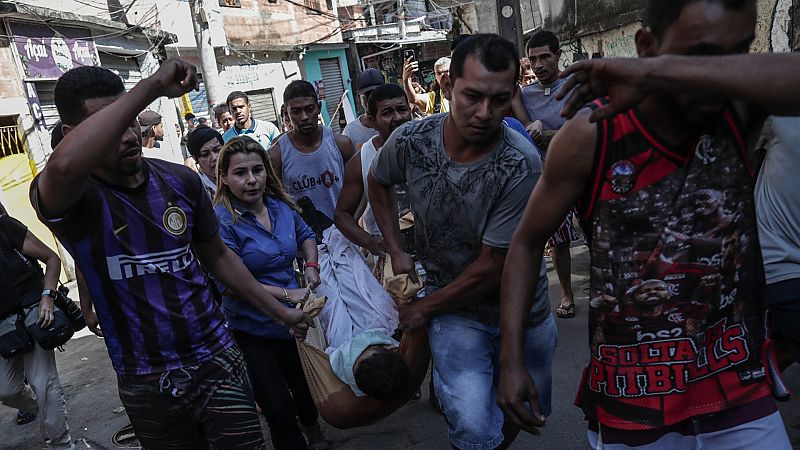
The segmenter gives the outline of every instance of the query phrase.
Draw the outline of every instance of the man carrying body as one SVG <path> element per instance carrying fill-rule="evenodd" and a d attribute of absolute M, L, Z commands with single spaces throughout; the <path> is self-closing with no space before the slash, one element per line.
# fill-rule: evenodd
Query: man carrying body
<path fill-rule="evenodd" d="M 551 32 L 542 30 L 535 33 L 527 43 L 526 48 L 531 66 L 538 81 L 522 88 L 521 93 L 515 100 L 515 112 L 526 127 L 545 158 L 550 141 L 555 133 L 563 126 L 565 120 L 560 114 L 563 101 L 556 99 L 557 92 L 566 80 L 560 77 L 561 72 L 558 65 L 561 54 L 558 38 Z M 573 222 L 574 215 L 571 211 L 566 217 L 562 225 L 551 238 L 548 243 L 561 288 L 561 299 L 555 314 L 561 318 L 570 318 L 575 316 L 574 295 L 571 282 L 571 255 L 570 250 L 571 242 L 578 239 Z M 540 123 L 540 127 L 535 126 L 534 123 Z M 518 102 L 521 97 L 522 105 Z"/>
<path fill-rule="evenodd" d="M 332 224 L 336 202 L 343 185 L 344 165 L 356 153 L 349 138 L 335 132 L 331 129 L 318 124 L 320 112 L 320 103 L 313 85 L 304 80 L 296 80 L 289 84 L 284 93 L 284 101 L 293 129 L 287 132 L 269 149 L 268 154 L 287 191 L 297 202 L 310 203 L 314 211 L 321 213 L 324 217 L 319 216 L 307 222 L 318 235 Z"/>
<path fill-rule="evenodd" d="M 373 91 L 367 106 L 368 119 L 380 133 L 366 142 L 360 151 L 345 166 L 344 185 L 337 203 L 334 218 L 336 226 L 348 240 L 376 255 L 383 254 L 386 250 L 379 229 L 366 195 L 368 189 L 366 184 L 369 170 L 381 147 L 395 129 L 411 120 L 411 112 L 403 89 L 396 85 L 386 84 Z M 360 227 L 357 219 L 363 218 L 364 228 Z"/>
<path fill-rule="evenodd" d="M 376 88 L 384 84 L 385 80 L 383 74 L 376 69 L 370 68 L 361 72 L 357 78 L 358 96 L 360 102 L 365 112 L 355 120 L 347 124 L 342 133 L 351 140 L 356 151 L 360 150 L 363 144 L 378 134 L 378 132 L 368 118 L 368 101 L 370 93 Z"/>
<path fill-rule="evenodd" d="M 195 67 L 176 58 L 163 63 L 153 76 L 141 81 L 126 95 L 120 78 L 103 67 L 74 68 L 59 79 L 53 92 L 65 136 L 31 187 L 31 201 L 40 218 L 69 250 L 88 286 L 118 380 L 119 394 L 137 436 L 146 448 L 261 448 L 265 446 L 242 356 L 232 340 L 203 268 L 225 283 L 242 287 L 249 301 L 302 336 L 307 329 L 302 312 L 285 307 L 265 291 L 219 237 L 216 216 L 196 174 L 180 165 L 141 157 L 141 139 L 136 114 L 160 96 L 177 97 L 198 86 Z"/>
<path fill-rule="evenodd" d="M 403 71 L 403 85 L 409 102 L 416 105 L 427 115 L 449 112 L 449 101 L 444 94 L 442 88 L 442 79 L 449 71 L 451 59 L 447 57 L 443 57 L 437 60 L 434 64 L 435 79 L 440 89 L 423 94 L 418 94 L 414 91 L 412 76 L 419 71 L 419 63 L 412 58 L 406 59 Z"/>
<path fill-rule="evenodd" d="M 590 330 L 590 361 L 577 399 L 590 421 L 589 439 L 593 448 L 751 448 L 790 449 L 790 444 L 772 398 L 764 367 L 764 281 L 759 253 L 753 197 L 753 173 L 744 143 L 759 130 L 766 114 L 800 114 L 798 55 L 674 56 L 679 55 L 732 55 L 746 52 L 755 37 L 756 2 L 703 0 L 672 2 L 649 0 L 645 7 L 646 26 L 635 35 L 639 59 L 606 59 L 579 62 L 566 71 L 571 77 L 558 97 L 569 95 L 562 113 L 571 118 L 552 142 L 545 171 L 532 196 L 509 253 L 503 288 L 500 404 L 515 423 L 532 432 L 544 424 L 538 404 L 535 384 L 523 370 L 521 314 L 526 311 L 537 277 L 519 277 L 519 273 L 535 274 L 546 240 L 575 202 L 591 234 Z M 624 327 L 609 326 L 609 316 L 603 313 L 621 302 L 645 269 L 636 254 L 657 253 L 677 244 L 681 252 L 670 251 L 676 264 L 660 279 L 673 285 L 668 307 L 703 302 L 680 312 L 686 326 L 667 320 L 642 325 L 641 334 L 657 335 L 676 326 L 685 330 L 685 335 L 641 343 Z M 727 212 L 708 222 L 701 229 L 695 219 L 697 193 L 724 193 L 716 203 Z M 714 257 L 694 251 L 709 236 L 720 240 Z M 719 276 L 695 276 L 691 268 L 706 261 Z M 690 241 L 676 242 L 670 230 L 691 230 Z M 591 334 L 598 326 L 604 330 L 604 344 Z M 582 107 L 591 101 L 593 111 Z"/>
<path fill-rule="evenodd" d="M 225 142 L 237 136 L 246 134 L 257 141 L 267 150 L 273 142 L 273 141 L 280 133 L 277 127 L 269 121 L 257 120 L 251 116 L 251 107 L 247 94 L 240 91 L 233 91 L 227 98 L 226 103 L 234 119 L 234 125 L 223 134 L 223 138 Z"/>
<path fill-rule="evenodd" d="M 315 292 L 329 298 L 320 316 L 326 334 L 329 352 L 352 339 L 354 330 L 385 329 L 394 330 L 397 322 L 397 313 L 391 298 L 371 274 L 357 246 L 348 241 L 333 224 L 334 213 L 344 179 L 344 167 L 354 154 L 353 146 L 348 138 L 318 124 L 320 104 L 314 87 L 306 81 L 298 80 L 289 84 L 284 93 L 284 99 L 293 129 L 280 137 L 268 152 L 273 166 L 280 175 L 284 186 L 302 209 L 302 215 L 307 224 L 315 231 L 319 245 L 319 270 L 322 283 Z"/>
<path fill-rule="evenodd" d="M 443 90 L 451 97 L 450 112 L 403 125 L 393 132 L 375 159 L 369 177 L 369 198 L 396 275 L 405 273 L 416 279 L 413 259 L 401 250 L 393 185 L 407 181 L 415 222 L 417 254 L 426 272 L 426 298 L 399 307 L 401 326 L 407 329 L 428 326 L 430 346 L 434 363 L 433 378 L 437 395 L 447 420 L 451 445 L 464 449 L 493 449 L 511 443 L 519 431 L 505 419 L 495 400 L 497 369 L 495 354 L 499 346 L 499 284 L 506 251 L 524 206 L 542 170 L 539 156 L 527 138 L 501 124 L 518 87 L 519 56 L 513 44 L 495 35 L 474 35 L 459 45 L 454 52 L 451 74 L 442 78 Z M 530 375 L 545 385 L 543 399 L 549 405 L 551 367 L 557 336 L 554 321 L 550 313 L 546 279 L 540 279 L 533 308 L 520 314 L 527 326 L 526 355 Z"/>

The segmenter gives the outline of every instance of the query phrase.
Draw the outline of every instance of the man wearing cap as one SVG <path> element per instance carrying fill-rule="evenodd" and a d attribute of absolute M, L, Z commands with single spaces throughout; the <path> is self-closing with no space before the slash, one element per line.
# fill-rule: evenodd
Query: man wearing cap
<path fill-rule="evenodd" d="M 160 142 L 164 141 L 164 126 L 162 116 L 153 110 L 145 110 L 138 115 L 138 121 L 140 125 L 142 136 L 142 155 L 147 158 L 153 158 L 175 163 L 182 164 L 183 160 L 177 155 L 172 150 L 169 146 L 162 146 Z"/>
<path fill-rule="evenodd" d="M 138 119 L 141 128 L 142 138 L 143 139 L 142 144 L 143 148 L 149 148 L 151 149 L 160 147 L 159 141 L 163 141 L 164 137 L 164 127 L 161 115 L 154 111 L 150 110 L 146 110 L 139 114 Z"/>
<path fill-rule="evenodd" d="M 374 129 L 372 123 L 367 115 L 369 95 L 376 88 L 384 84 L 385 80 L 384 76 L 378 69 L 370 68 L 361 72 L 357 79 L 357 93 L 362 107 L 365 112 L 355 120 L 350 122 L 345 128 L 342 133 L 351 140 L 356 150 L 360 150 L 363 144 L 378 134 L 378 130 Z"/>

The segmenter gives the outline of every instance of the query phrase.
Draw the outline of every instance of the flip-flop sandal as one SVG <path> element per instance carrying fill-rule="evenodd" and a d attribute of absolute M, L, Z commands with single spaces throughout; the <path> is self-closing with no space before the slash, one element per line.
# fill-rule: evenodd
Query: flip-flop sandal
<path fill-rule="evenodd" d="M 140 449 L 141 445 L 139 441 L 134 432 L 132 425 L 128 424 L 120 430 L 114 434 L 112 438 L 112 442 L 116 447 L 121 448 L 131 448 Z"/>
<path fill-rule="evenodd" d="M 33 421 L 37 419 L 37 415 L 34 413 L 19 410 L 17 414 L 17 425 L 24 425 Z"/>
<path fill-rule="evenodd" d="M 559 305 L 556 310 L 556 316 L 560 318 L 573 318 L 575 315 L 575 304 L 574 303 L 567 305 Z"/>

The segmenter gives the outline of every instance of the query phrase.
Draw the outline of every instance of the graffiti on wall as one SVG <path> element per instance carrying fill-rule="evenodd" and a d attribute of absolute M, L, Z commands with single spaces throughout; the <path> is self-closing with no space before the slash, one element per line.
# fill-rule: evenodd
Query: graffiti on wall
<path fill-rule="evenodd" d="M 395 82 L 397 80 L 402 78 L 402 62 L 398 62 L 398 52 L 389 52 L 387 53 L 381 54 L 365 58 L 364 62 L 366 67 L 364 68 L 373 68 L 382 72 L 387 82 Z"/>

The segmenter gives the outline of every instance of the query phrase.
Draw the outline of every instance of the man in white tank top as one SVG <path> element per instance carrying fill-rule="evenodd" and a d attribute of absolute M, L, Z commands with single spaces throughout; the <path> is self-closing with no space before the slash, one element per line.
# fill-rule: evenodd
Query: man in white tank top
<path fill-rule="evenodd" d="M 373 254 L 380 254 L 386 251 L 379 229 L 367 200 L 367 175 L 374 159 L 384 142 L 397 127 L 411 120 L 411 111 L 403 89 L 396 84 L 384 84 L 374 90 L 368 100 L 367 117 L 379 134 L 364 143 L 360 151 L 346 164 L 343 187 L 336 206 L 334 221 L 337 227 L 345 237 L 355 244 L 367 249 Z M 363 217 L 364 228 L 359 227 L 357 217 Z"/>
<path fill-rule="evenodd" d="M 303 217 L 314 230 L 320 239 L 323 231 L 333 223 L 333 217 L 337 199 L 342 188 L 344 175 L 344 164 L 354 155 L 354 148 L 350 140 L 345 136 L 335 133 L 329 128 L 318 124 L 321 106 L 314 88 L 308 81 L 296 80 L 288 85 L 284 94 L 284 102 L 294 129 L 281 136 L 268 152 L 271 161 L 275 170 L 279 174 L 286 189 L 301 206 L 304 211 Z"/>

